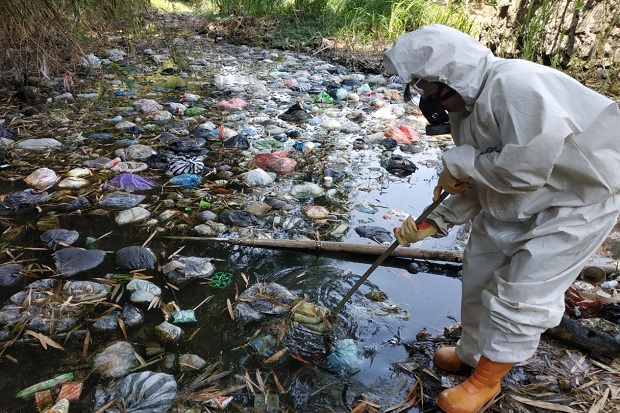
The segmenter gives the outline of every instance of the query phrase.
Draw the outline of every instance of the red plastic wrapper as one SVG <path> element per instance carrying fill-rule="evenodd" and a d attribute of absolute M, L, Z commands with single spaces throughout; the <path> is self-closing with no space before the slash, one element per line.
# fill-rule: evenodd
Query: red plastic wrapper
<path fill-rule="evenodd" d="M 292 172 L 295 168 L 296 164 L 295 160 L 287 157 L 288 153 L 287 151 L 277 151 L 270 153 L 259 153 L 252 158 L 250 165 L 264 170 L 273 172 L 279 175 L 284 175 Z"/>
<path fill-rule="evenodd" d="M 70 401 L 78 401 L 80 397 L 83 386 L 83 382 L 75 381 L 77 382 L 69 382 L 63 383 L 59 394 L 57 400 L 66 399 Z"/>
<path fill-rule="evenodd" d="M 215 409 L 222 410 L 228 406 L 233 399 L 232 395 L 228 397 L 220 396 L 219 397 L 215 397 L 207 400 L 204 403 L 207 407 Z"/>
<path fill-rule="evenodd" d="M 383 133 L 385 137 L 391 137 L 401 144 L 409 144 L 420 141 L 419 134 L 408 125 L 400 125 L 393 127 Z"/>

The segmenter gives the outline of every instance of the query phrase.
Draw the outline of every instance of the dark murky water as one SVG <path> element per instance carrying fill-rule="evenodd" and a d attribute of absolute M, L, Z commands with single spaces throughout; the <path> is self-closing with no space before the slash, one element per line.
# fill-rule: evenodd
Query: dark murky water
<path fill-rule="evenodd" d="M 406 270 L 408 260 L 390 259 L 378 268 L 344 308 L 332 334 L 332 339 L 354 338 L 362 351 L 363 364 L 360 372 L 346 378 L 326 372 L 312 363 L 305 364 L 287 355 L 269 365 L 247 345 L 259 330 L 264 331 L 270 326 L 257 323 L 244 324 L 229 317 L 227 300 L 234 304 L 236 296 L 247 288 L 242 273 L 249 279 L 250 285 L 259 282 L 275 282 L 289 289 L 295 294 L 328 309 L 334 308 L 376 258 L 349 254 L 311 253 L 241 247 L 222 243 L 172 240 L 156 236 L 147 244 L 158 256 L 160 263 L 180 248 L 182 255 L 215 258 L 216 272 L 233 273 L 233 283 L 222 290 L 200 283 L 177 290 L 164 286 L 163 303 L 175 302 L 181 309 L 192 309 L 210 295 L 214 298 L 196 310 L 197 323 L 183 325 L 185 340 L 165 348 L 167 353 L 194 353 L 210 363 L 219 362 L 222 370 L 230 370 L 233 374 L 217 385 L 222 388 L 240 383 L 236 377 L 249 373 L 254 378 L 257 370 L 266 376 L 274 374 L 286 391 L 279 396 L 283 412 L 347 412 L 355 396 L 363 393 L 375 395 L 384 408 L 402 402 L 416 378 L 395 371 L 390 364 L 407 359 L 408 355 L 402 343 L 414 340 L 417 333 L 424 327 L 433 335 L 441 335 L 444 327 L 458 318 L 460 302 L 460 282 L 454 274 L 410 273 Z M 438 150 L 430 144 L 427 151 L 409 157 L 420 169 L 405 179 L 392 176 L 377 164 L 381 148 L 345 153 L 349 160 L 346 182 L 342 184 L 350 209 L 345 219 L 350 228 L 342 242 L 371 243 L 352 230 L 358 225 L 371 224 L 390 230 L 399 226 L 406 213 L 419 214 L 431 201 L 432 190 L 437 178 Z M 109 383 L 90 373 L 92 355 L 112 342 L 125 339 L 120 330 L 113 333 L 93 333 L 85 355 L 83 335 L 59 341 L 65 348 L 65 352 L 54 349 L 43 350 L 38 343 L 11 346 L 6 353 L 16 361 L 0 358 L 0 412 L 34 412 L 33 402 L 15 399 L 14 395 L 23 388 L 68 371 L 86 382 L 81 405 L 73 405 L 71 411 L 88 411 L 94 386 Z M 82 247 L 87 236 L 97 238 L 110 231 L 111 235 L 101 239 L 97 248 L 110 252 L 103 264 L 76 279 L 99 278 L 116 271 L 113 253 L 122 247 L 143 244 L 151 234 L 151 229 L 140 226 L 118 226 L 112 216 L 85 214 L 58 215 L 61 228 L 78 230 L 81 239 L 73 246 Z M 23 231 L 10 239 L 10 254 L 18 260 L 32 259 L 40 267 L 55 268 L 49 251 L 21 249 L 40 245 L 39 232 L 31 226 L 23 226 Z M 163 321 L 163 311 L 154 309 L 145 313 L 148 322 L 138 328 L 128 330 L 128 338 L 144 356 L 144 349 L 156 340 L 152 328 Z M 418 246 L 422 248 L 452 249 L 463 244 L 459 231 L 452 231 L 449 237 L 422 241 Z M 26 222 L 34 223 L 42 216 L 33 211 L 10 218 L 17 228 Z M 97 119 L 113 116 L 117 107 L 132 103 L 122 98 L 100 112 L 94 111 Z M 22 180 L 2 184 L 2 194 L 25 189 Z M 383 291 L 389 299 L 382 303 L 370 301 L 363 295 L 371 291 Z M 252 406 L 251 393 L 244 391 L 235 394 L 235 403 Z M 161 272 L 152 272 L 154 282 L 163 287 L 165 283 Z M 102 154 L 109 155 L 115 149 L 114 145 L 101 144 Z M 187 377 L 176 374 L 182 394 Z M 329 138 L 323 144 L 338 144 L 339 134 Z M 354 207 L 358 204 L 372 205 L 375 212 Z M 173 87 L 151 76 L 155 86 Z M 92 131 L 85 127 L 85 133 L 105 131 L 99 123 Z M 50 159 L 49 164 L 62 164 L 63 159 Z M 106 106 L 102 99 L 92 104 Z M 221 77 L 218 82 L 224 86 L 227 80 Z M 4 302 L 9 295 L 8 291 L 0 300 Z M 231 84 L 239 84 L 239 79 L 233 79 Z"/>
<path fill-rule="evenodd" d="M 413 378 L 394 373 L 389 364 L 407 359 L 407 354 L 403 346 L 389 344 L 388 340 L 398 336 L 404 341 L 414 340 L 417 332 L 425 327 L 434 335 L 442 334 L 444 326 L 452 323 L 452 317 L 458 317 L 460 281 L 443 275 L 425 273 L 411 274 L 404 268 L 406 261 L 392 259 L 375 271 L 368 281 L 342 310 L 342 320 L 334 331 L 338 338 L 354 338 L 363 352 L 363 368 L 358 374 L 344 379 L 286 357 L 271 365 L 264 365 L 262 358 L 249 349 L 247 344 L 260 325 L 246 324 L 230 320 L 225 300 L 234 302 L 236 290 L 244 291 L 245 284 L 240 274 L 244 273 L 252 283 L 259 281 L 278 282 L 300 296 L 310 296 L 310 301 L 332 309 L 373 261 L 375 257 L 360 257 L 347 254 L 319 254 L 241 247 L 203 242 L 184 243 L 155 238 L 150 245 L 155 252 L 169 254 L 184 246 L 183 255 L 204 256 L 222 259 L 216 263 L 216 271 L 228 272 L 234 275 L 233 284 L 223 289 L 216 289 L 205 284 L 199 284 L 177 291 L 165 289 L 163 302 L 175 301 L 182 309 L 191 309 L 211 294 L 214 298 L 196 311 L 197 323 L 183 325 L 187 341 L 165 348 L 168 352 L 197 354 L 209 363 L 220 361 L 224 369 L 242 375 L 247 371 L 273 371 L 287 391 L 281 398 L 281 404 L 291 411 L 349 411 L 344 402 L 350 403 L 355 395 L 365 393 L 377 394 L 385 406 L 399 402 L 413 383 Z M 20 364 L 3 360 L 0 388 L 0 405 L 9 406 L 6 412 L 33 411 L 32 403 L 19 402 L 12 396 L 24 387 L 64 372 L 72 371 L 82 379 L 89 371 L 88 357 L 82 357 L 82 339 L 72 339 L 63 344 L 67 351 L 43 350 L 37 345 L 29 347 L 15 346 L 8 351 Z M 113 251 L 128 245 L 140 245 L 146 237 L 136 228 L 116 228 L 113 235 L 100 241 L 101 249 Z M 156 341 L 151 329 L 162 321 L 162 311 L 152 310 L 147 313 L 147 323 L 138 329 L 129 331 L 129 339 L 141 350 L 146 343 Z M 112 334 L 93 334 L 89 357 L 110 342 L 124 339 L 119 331 Z M 399 308 L 396 313 L 388 312 L 381 304 L 365 299 L 364 294 L 372 290 L 384 291 L 389 298 L 385 304 Z M 88 278 L 104 276 L 108 272 L 114 272 L 114 260 L 110 255 L 99 269 L 88 274 Z M 97 383 L 98 378 L 91 376 L 86 380 L 85 393 Z M 96 227 L 113 229 L 114 224 L 102 218 Z M 82 221 L 82 232 L 89 233 Z"/>

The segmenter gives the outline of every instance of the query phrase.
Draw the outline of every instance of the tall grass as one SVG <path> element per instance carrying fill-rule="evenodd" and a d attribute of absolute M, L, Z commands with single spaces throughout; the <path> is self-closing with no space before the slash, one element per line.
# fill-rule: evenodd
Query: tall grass
<path fill-rule="evenodd" d="M 20 81 L 25 81 L 33 71 L 38 71 L 45 77 L 60 69 L 79 54 L 84 43 L 100 32 L 113 26 L 137 23 L 148 4 L 148 0 L 27 0 L 1 0 L 0 5 L 0 18 L 2 22 L 0 26 L 0 67 L 4 69 L 13 69 Z"/>
<path fill-rule="evenodd" d="M 501 56 L 519 58 L 553 66 L 558 66 L 558 52 L 565 33 L 560 24 L 557 28 L 554 24 L 554 20 L 560 13 L 561 2 L 554 0 L 530 1 L 522 18 L 516 21 L 514 29 L 510 32 L 501 32 L 498 46 L 497 54 Z"/>
<path fill-rule="evenodd" d="M 226 16 L 233 15 L 259 17 L 270 17 L 278 20 L 279 31 L 270 39 L 276 47 L 285 45 L 291 47 L 309 45 L 323 37 L 334 37 L 344 42 L 353 42 L 365 44 L 391 41 L 399 35 L 427 24 L 436 23 L 446 24 L 466 32 L 471 32 L 475 20 L 466 13 L 466 6 L 459 2 L 449 1 L 446 5 L 427 0 L 194 0 L 193 3 L 202 5 L 203 10 L 210 10 L 212 15 Z"/>

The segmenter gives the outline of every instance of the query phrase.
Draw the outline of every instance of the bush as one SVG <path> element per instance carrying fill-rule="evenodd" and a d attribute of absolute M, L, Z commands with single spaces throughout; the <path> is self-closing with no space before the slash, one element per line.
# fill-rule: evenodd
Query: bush
<path fill-rule="evenodd" d="M 76 59 L 85 43 L 93 40 L 94 33 L 99 33 L 114 26 L 138 23 L 149 2 L 148 0 L 41 0 L 1 0 L 0 5 L 0 17 L 3 23 L 0 27 L 0 48 L 3 52 L 0 58 L 0 68 L 14 70 L 16 80 L 25 82 L 31 71 L 36 70 L 44 76 L 48 76 L 61 69 L 69 62 Z"/>

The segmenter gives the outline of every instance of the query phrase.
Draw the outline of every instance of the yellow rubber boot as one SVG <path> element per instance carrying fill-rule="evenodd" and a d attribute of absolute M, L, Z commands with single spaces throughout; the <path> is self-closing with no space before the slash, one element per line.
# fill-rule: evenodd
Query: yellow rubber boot
<path fill-rule="evenodd" d="M 514 363 L 499 363 L 493 362 L 482 355 L 476 368 L 471 376 L 464 382 L 452 388 L 443 391 L 439 396 L 437 400 L 438 405 L 445 413 L 477 413 L 490 401 L 499 393 L 501 380 L 509 371 L 514 365 Z"/>
<path fill-rule="evenodd" d="M 433 361 L 435 365 L 445 370 L 456 372 L 464 370 L 470 367 L 467 364 L 460 360 L 456 353 L 456 347 L 443 347 L 436 349 L 434 354 Z"/>

